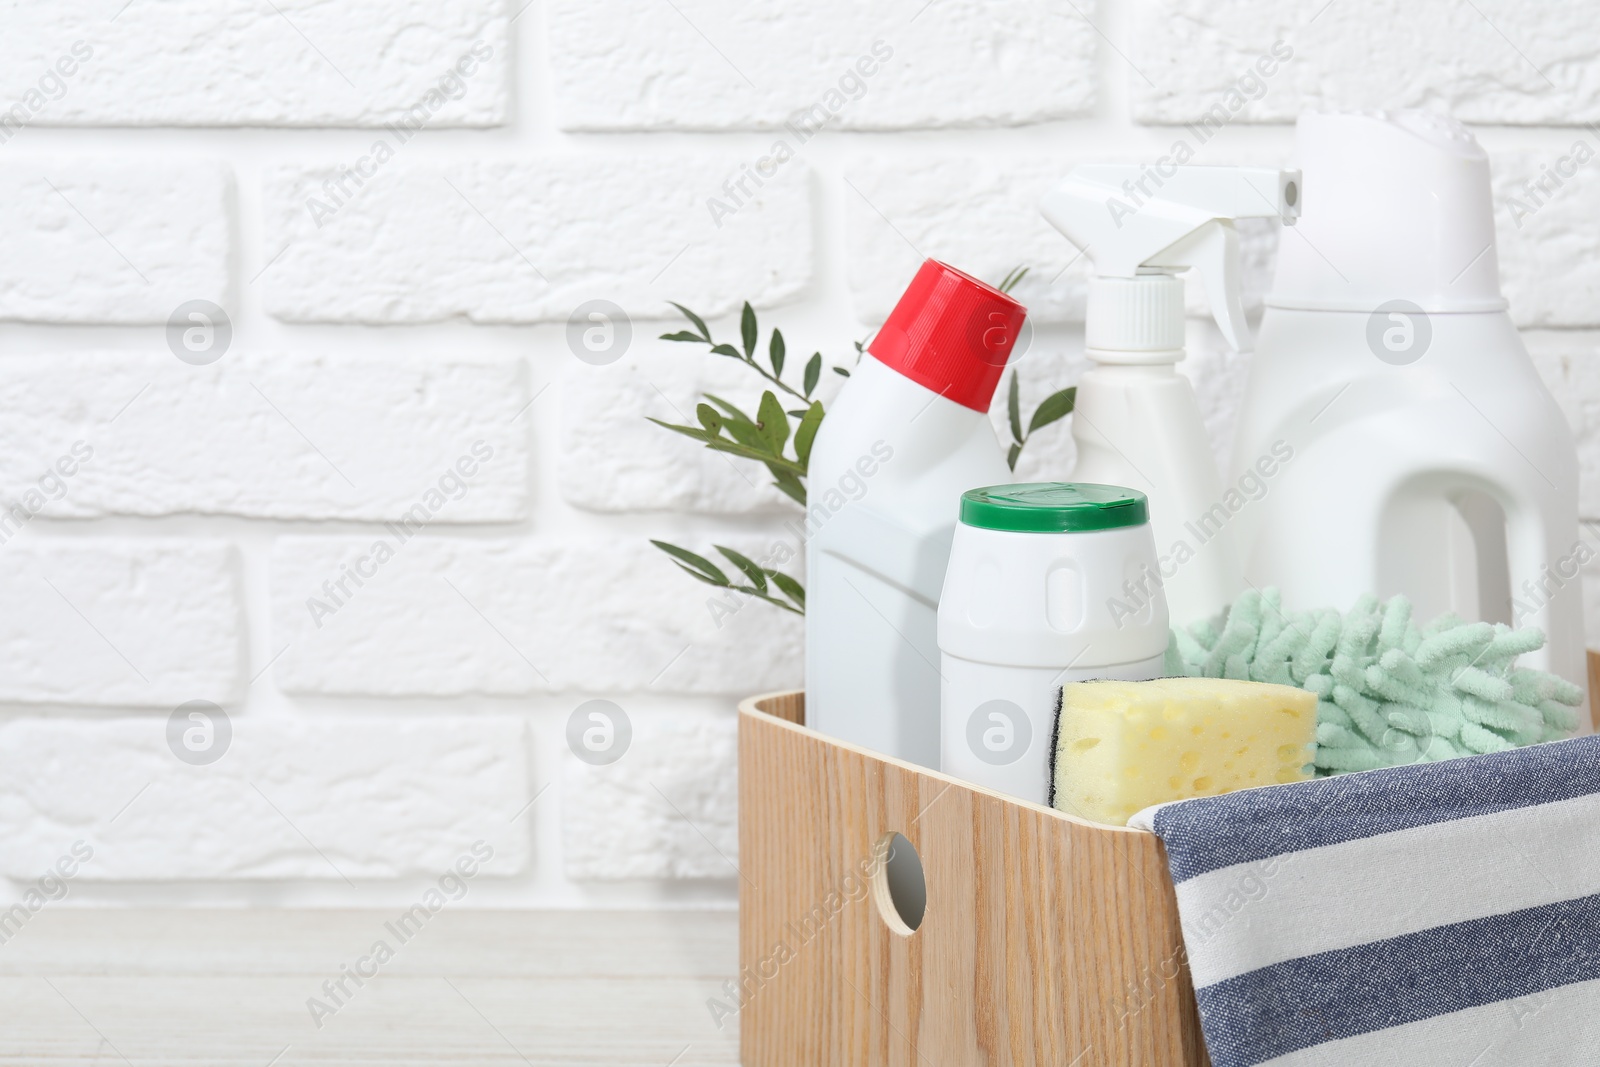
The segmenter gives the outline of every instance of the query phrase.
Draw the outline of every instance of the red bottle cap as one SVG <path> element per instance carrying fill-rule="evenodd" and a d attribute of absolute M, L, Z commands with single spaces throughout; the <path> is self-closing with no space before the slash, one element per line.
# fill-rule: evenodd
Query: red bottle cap
<path fill-rule="evenodd" d="M 987 411 L 1009 356 L 1026 318 L 1026 308 L 988 284 L 931 258 L 924 263 L 867 349 L 874 358 L 924 387 L 974 410 Z"/>

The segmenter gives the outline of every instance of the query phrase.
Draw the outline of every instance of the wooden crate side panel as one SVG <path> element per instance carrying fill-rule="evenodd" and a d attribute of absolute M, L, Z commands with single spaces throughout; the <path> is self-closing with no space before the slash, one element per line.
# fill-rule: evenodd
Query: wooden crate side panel
<path fill-rule="evenodd" d="M 1587 676 L 1589 695 L 1591 723 L 1596 731 L 1600 733 L 1600 654 L 1590 649 L 1587 653 Z"/>
<path fill-rule="evenodd" d="M 1204 1063 L 1193 997 L 1182 961 L 1175 904 L 1159 843 L 1150 835 L 1097 828 L 835 744 L 759 713 L 744 712 L 740 721 L 741 965 L 759 979 L 740 1016 L 745 1067 L 922 1065 L 1125 1064 L 1183 1067 Z M 903 832 L 921 854 L 928 884 L 928 910 L 921 929 L 908 939 L 889 929 L 859 878 L 873 867 L 874 845 L 889 831 Z M 780 965 L 769 962 L 779 943 L 791 950 Z"/>

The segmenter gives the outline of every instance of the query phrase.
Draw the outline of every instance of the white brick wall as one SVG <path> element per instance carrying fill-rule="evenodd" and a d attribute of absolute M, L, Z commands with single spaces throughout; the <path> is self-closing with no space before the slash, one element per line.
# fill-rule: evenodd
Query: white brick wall
<path fill-rule="evenodd" d="M 758 468 L 707 453 L 643 420 L 690 420 L 700 390 L 752 403 L 760 385 L 744 367 L 658 336 L 683 325 L 667 301 L 687 303 L 732 342 L 745 299 L 787 335 L 792 376 L 813 350 L 847 366 L 924 255 L 944 256 L 992 280 L 1020 264 L 1037 327 L 1017 367 L 1025 409 L 1081 374 L 1083 258 L 1036 215 L 1038 195 L 1075 160 L 1153 160 L 1220 106 L 1231 121 L 1200 152 L 1199 163 L 1282 161 L 1300 108 L 1429 104 L 1474 122 L 1494 164 L 1503 274 L 1513 313 L 1580 442 L 1583 514 L 1600 518 L 1600 162 L 1569 160 L 1600 146 L 1596 23 L 1581 6 L 1343 0 L 1324 7 L 1264 0 L 900 1 L 884 4 L 626 0 L 276 0 L 63 0 L 9 11 L 0 52 L 0 504 L 17 509 L 0 522 L 0 877 L 0 906 L 79 838 L 91 845 L 73 901 L 402 905 L 477 838 L 494 847 L 493 879 L 474 883 L 473 906 L 733 904 L 737 896 L 735 698 L 799 683 L 801 627 L 795 617 L 747 603 L 718 627 L 700 586 L 647 544 L 655 536 L 708 552 L 720 542 L 762 557 L 794 548 L 789 506 Z M 1196 320 L 1187 364 L 1218 453 L 1226 452 L 1249 359 L 1218 352 L 1213 330 Z M 594 698 L 618 703 L 633 729 L 621 759 L 595 766 L 568 751 L 568 717 Z M 167 741 L 175 708 L 198 699 L 223 705 L 232 740 L 215 763 L 187 763 Z M 195 300 L 225 308 L 227 344 L 181 361 L 174 351 Z M 1069 422 L 1030 443 L 1018 477 L 1063 477 L 1072 469 Z M 608 352 L 575 348 L 569 318 L 591 299 L 619 305 Z M 1248 229 L 1247 300 L 1268 287 L 1276 233 Z M 1564 179 L 1533 201 L 1527 184 L 1552 168 Z M 1600 577 L 1588 599 L 1600 634 Z"/>
<path fill-rule="evenodd" d="M 736 310 L 741 296 L 763 307 L 795 297 L 810 279 L 811 228 L 807 172 L 794 162 L 736 206 L 721 189 L 724 182 L 740 175 L 740 159 L 697 156 L 577 158 L 440 167 L 380 162 L 375 148 L 341 166 L 274 169 L 265 179 L 270 255 L 263 280 L 269 312 L 286 321 L 398 323 L 434 321 L 456 316 L 487 323 L 564 322 L 586 299 L 609 298 L 636 316 L 668 313 L 666 292 L 706 315 Z M 728 216 L 715 217 L 705 202 L 715 195 L 738 209 Z M 371 179 L 345 167 L 374 171 Z"/>
<path fill-rule="evenodd" d="M 894 129 L 1027 123 L 1086 113 L 1096 100 L 1094 30 L 1073 9 L 1039 0 L 944 0 L 908 0 L 872 5 L 845 0 L 819 0 L 806 4 L 754 4 L 733 0 L 698 0 L 658 5 L 622 0 L 553 0 L 550 9 L 553 72 L 561 125 L 573 130 L 776 129 L 797 141 L 819 123 L 839 129 Z M 1083 1 L 1076 10 L 1092 16 L 1095 4 Z M 795 121 L 797 110 L 812 117 Z"/>
<path fill-rule="evenodd" d="M 1497 230 L 1503 283 L 1517 323 L 1525 327 L 1592 327 L 1600 301 L 1600 258 L 1593 253 L 1600 245 L 1600 165 L 1600 135 L 1585 129 L 1572 131 L 1539 151 L 1497 153 L 1493 161 Z"/>
<path fill-rule="evenodd" d="M 526 517 L 530 484 L 526 371 L 519 359 L 431 353 L 407 358 L 239 352 L 199 369 L 163 353 L 22 356 L 9 362 L 0 390 L 11 416 L 0 424 L 0 499 L 18 500 L 77 439 L 94 452 L 45 510 L 51 516 L 167 515 L 190 512 L 260 518 L 394 520 L 414 508 L 445 478 L 447 499 L 431 521 L 453 523 L 510 521 Z M 464 456 L 474 473 L 464 478 L 456 466 Z"/>
<path fill-rule="evenodd" d="M 55 0 L 47 4 L 18 4 L 7 12 L 7 32 L 0 46 L 0 98 L 23 105 L 27 125 L 176 125 L 381 126 L 411 115 L 441 126 L 493 126 L 506 120 L 511 62 L 506 34 L 508 5 L 502 0 L 344 0 L 339 4 L 291 0 L 259 5 L 245 0 Z"/>
<path fill-rule="evenodd" d="M 231 176 L 216 159 L 194 157 L 180 163 L 121 159 L 109 154 L 89 156 L 51 155 L 12 159 L 0 171 L 0 225 L 6 235 L 6 255 L 0 265 L 0 318 L 51 323 L 165 323 L 175 307 L 192 298 L 228 303 Z"/>
<path fill-rule="evenodd" d="M 0 828 L 7 842 L 0 869 L 11 878 L 32 880 L 77 838 L 95 850 L 78 877 L 94 881 L 232 879 L 362 880 L 437 875 L 480 838 L 495 850 L 494 875 L 515 875 L 529 860 L 528 820 L 517 817 L 529 797 L 525 723 L 513 717 L 415 718 L 274 721 L 237 716 L 228 750 L 213 765 L 187 766 L 174 759 L 158 721 L 17 718 L 0 728 Z M 174 835 L 186 844 L 173 849 Z"/>
<path fill-rule="evenodd" d="M 720 621 L 705 605 L 713 589 L 690 584 L 644 539 L 462 540 L 421 535 L 405 540 L 392 525 L 362 537 L 279 539 L 271 562 L 274 636 L 289 646 L 275 669 L 279 685 L 293 693 L 398 696 L 480 693 L 513 695 L 541 691 L 747 694 L 798 685 L 801 630 L 791 616 L 753 604 Z M 734 549 L 759 558 L 769 543 L 744 536 L 725 539 Z M 347 573 L 372 572 L 358 584 Z"/>
<path fill-rule="evenodd" d="M 960 263 L 970 272 L 996 281 L 1017 265 L 1028 265 L 1031 274 L 1013 291 L 1036 322 L 1081 321 L 1089 261 L 1038 212 L 1039 199 L 1076 161 L 1057 156 L 978 159 L 954 155 L 909 159 L 902 155 L 885 155 L 858 160 L 844 172 L 849 239 L 847 261 L 857 316 L 870 323 L 883 321 L 924 259 L 932 257 Z"/>
<path fill-rule="evenodd" d="M 590 766 L 568 753 L 563 761 L 563 841 L 566 876 L 583 882 L 673 878 L 737 879 L 738 870 L 736 729 L 726 718 L 676 717 L 636 730 L 628 757 L 606 766 Z"/>
<path fill-rule="evenodd" d="M 242 692 L 241 640 L 244 626 L 237 556 L 231 545 L 216 541 L 118 540 L 26 541 L 34 520 L 18 529 L 18 516 L 8 511 L 0 521 L 0 537 L 13 530 L 0 551 L 0 701 L 18 704 L 94 705 L 167 708 L 196 698 L 231 703 Z"/>
<path fill-rule="evenodd" d="M 1489 124 L 1568 125 L 1600 119 L 1600 84 L 1581 73 L 1600 50 L 1600 26 L 1582 5 L 1528 5 L 1509 0 L 1478 0 L 1462 5 L 1449 0 L 1345 0 L 1307 5 L 1261 0 L 1132 0 L 1136 10 L 1130 62 L 1140 72 L 1129 80 L 1137 121 L 1169 123 L 1195 122 L 1217 104 L 1249 122 L 1291 122 L 1301 110 L 1423 107 L 1448 110 L 1464 121 Z M 1289 57 L 1270 71 L 1255 64 L 1275 47 Z"/>

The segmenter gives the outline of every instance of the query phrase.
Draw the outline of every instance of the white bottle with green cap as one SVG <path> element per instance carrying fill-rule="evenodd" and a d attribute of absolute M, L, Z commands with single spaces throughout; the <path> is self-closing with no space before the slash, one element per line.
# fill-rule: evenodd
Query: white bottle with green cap
<path fill-rule="evenodd" d="M 1144 680 L 1161 676 L 1169 624 L 1145 493 L 1121 487 L 1089 483 L 1029 483 L 993 486 L 964 492 L 938 612 L 938 641 L 941 654 L 941 770 L 983 786 L 1041 804 L 1050 802 L 1050 759 L 1059 688 L 1066 682 L 1094 679 Z"/>

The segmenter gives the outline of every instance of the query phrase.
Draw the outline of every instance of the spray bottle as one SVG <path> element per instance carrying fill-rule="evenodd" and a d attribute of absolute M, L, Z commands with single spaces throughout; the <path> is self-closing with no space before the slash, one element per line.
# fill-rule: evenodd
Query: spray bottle
<path fill-rule="evenodd" d="M 1173 624 L 1186 625 L 1219 613 L 1243 587 L 1232 524 L 1239 493 L 1224 494 L 1193 390 L 1174 365 L 1185 357 L 1185 298 L 1178 270 L 1197 270 L 1224 341 L 1236 351 L 1249 351 L 1250 336 L 1241 301 L 1239 243 L 1233 219 L 1276 218 L 1291 226 L 1299 214 L 1299 172 L 1260 168 L 1090 165 L 1077 168 L 1042 200 L 1044 216 L 1092 259 L 1095 269 L 1089 285 L 1085 331 L 1086 354 L 1094 363 L 1079 382 L 1072 430 L 1079 454 L 1072 481 L 1126 486 L 1147 493 L 1157 550 L 1157 572 L 1125 575 L 1124 597 L 1108 606 L 1116 618 L 1133 620 L 1163 588 Z"/>

